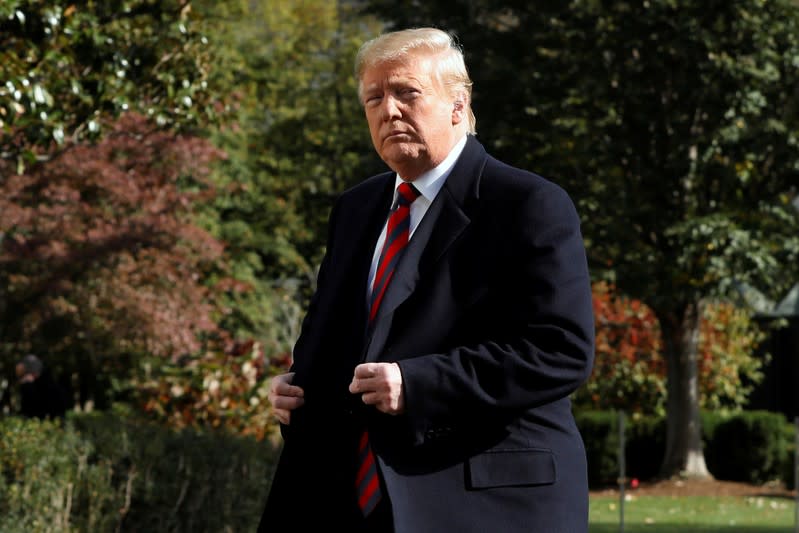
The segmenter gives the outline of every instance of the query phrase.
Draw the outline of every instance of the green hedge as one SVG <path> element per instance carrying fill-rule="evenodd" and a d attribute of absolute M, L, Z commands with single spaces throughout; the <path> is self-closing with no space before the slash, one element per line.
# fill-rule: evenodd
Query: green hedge
<path fill-rule="evenodd" d="M 797 458 L 796 457 L 796 424 L 790 424 L 784 428 L 784 440 L 788 442 L 787 449 L 783 463 L 780 468 L 781 472 L 780 478 L 785 481 L 787 488 L 792 490 L 797 488 L 796 470 L 795 472 Z"/>
<path fill-rule="evenodd" d="M 0 531 L 11 533 L 50 531 L 113 531 L 114 527 L 109 520 L 114 507 L 111 488 L 110 469 L 107 462 L 89 463 L 88 458 L 92 451 L 92 446 L 70 427 L 64 428 L 55 423 L 23 420 L 18 418 L 0 419 L 0 518 Z"/>
<path fill-rule="evenodd" d="M 65 424 L 8 417 L 0 419 L 0 531 L 7 533 L 130 531 L 135 532 L 253 532 L 259 518 L 273 471 L 277 450 L 269 444 L 235 436 L 186 430 L 176 431 L 108 413 L 70 416 Z M 727 416 L 703 413 L 703 433 L 706 460 L 711 473 L 717 478 L 757 483 L 778 479 L 793 487 L 794 426 L 778 414 L 763 412 L 744 412 Z M 618 476 L 618 415 L 614 412 L 579 412 L 575 415 L 586 444 L 591 487 L 614 485 Z M 657 473 L 664 450 L 665 420 L 653 417 L 626 418 L 625 453 L 627 478 L 652 479 Z"/>
<path fill-rule="evenodd" d="M 666 430 L 666 419 L 659 417 L 641 417 L 634 419 L 630 419 L 626 434 L 625 448 L 626 452 L 627 477 L 645 480 L 653 478 L 659 473 L 660 463 L 665 454 Z"/>
<path fill-rule="evenodd" d="M 619 420 L 618 413 L 614 411 L 577 411 L 574 416 L 582 434 L 587 454 L 589 483 L 594 487 L 602 487 L 617 484 L 619 476 Z M 641 416 L 635 418 L 625 417 L 625 473 L 627 478 L 650 479 L 656 475 L 665 449 L 665 422 L 662 418 Z"/>
<path fill-rule="evenodd" d="M 760 483 L 781 478 L 783 474 L 782 469 L 788 455 L 787 428 L 791 427 L 783 415 L 764 411 L 747 411 L 728 416 L 709 413 L 703 414 L 704 447 L 708 470 L 718 479 L 754 483 Z"/>
<path fill-rule="evenodd" d="M 618 415 L 614 412 L 606 411 L 587 411 L 576 413 L 576 420 L 583 437 L 588 463 L 588 475 L 590 483 L 594 486 L 610 485 L 615 483 L 619 475 L 618 451 L 619 443 Z"/>
<path fill-rule="evenodd" d="M 0 528 L 3 533 L 130 531 L 141 532 L 200 532 L 254 531 L 260 516 L 272 474 L 277 450 L 268 444 L 247 438 L 187 430 L 175 431 L 106 413 L 71 416 L 65 424 L 10 418 L 0 419 Z"/>
<path fill-rule="evenodd" d="M 717 479 L 755 483 L 778 480 L 790 487 L 794 485 L 793 474 L 794 426 L 781 414 L 763 411 L 745 411 L 728 415 L 702 413 L 704 453 L 709 472 Z M 585 442 L 588 459 L 589 484 L 596 488 L 616 484 L 619 474 L 618 452 L 619 442 L 617 413 L 608 411 L 577 411 L 575 416 Z M 639 416 L 625 418 L 625 477 L 649 480 L 657 476 L 665 450 L 666 423 L 663 417 Z"/>

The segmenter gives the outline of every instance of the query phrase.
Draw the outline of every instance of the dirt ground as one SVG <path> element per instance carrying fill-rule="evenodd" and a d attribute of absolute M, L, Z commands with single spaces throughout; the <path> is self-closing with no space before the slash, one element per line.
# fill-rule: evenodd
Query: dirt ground
<path fill-rule="evenodd" d="M 777 484 L 755 485 L 727 481 L 692 479 L 674 479 L 655 482 L 642 482 L 634 489 L 628 481 L 625 494 L 636 495 L 674 496 L 676 497 L 689 496 L 739 496 L 746 497 L 767 496 L 789 498 L 796 498 L 796 492 L 788 490 Z M 592 491 L 592 494 L 603 495 L 618 494 L 618 488 L 610 488 L 601 490 Z"/>

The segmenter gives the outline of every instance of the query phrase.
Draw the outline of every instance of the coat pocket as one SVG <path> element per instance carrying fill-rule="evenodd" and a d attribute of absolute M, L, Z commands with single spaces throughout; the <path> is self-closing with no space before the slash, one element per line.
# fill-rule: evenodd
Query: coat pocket
<path fill-rule="evenodd" d="M 493 450 L 470 458 L 466 464 L 466 478 L 467 488 L 473 490 L 502 487 L 546 485 L 555 483 L 557 476 L 556 462 L 553 454 L 550 450 L 537 448 L 536 449 Z"/>

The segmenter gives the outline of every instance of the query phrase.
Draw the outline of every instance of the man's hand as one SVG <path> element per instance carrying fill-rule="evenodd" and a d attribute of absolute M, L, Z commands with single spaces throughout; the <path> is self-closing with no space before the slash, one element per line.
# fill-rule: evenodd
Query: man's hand
<path fill-rule="evenodd" d="M 290 419 L 291 411 L 303 405 L 304 401 L 304 392 L 302 388 L 298 386 L 291 385 L 294 376 L 294 372 L 290 372 L 274 376 L 271 381 L 268 397 L 276 417 L 281 423 L 286 425 L 290 424 Z"/>
<path fill-rule="evenodd" d="M 349 391 L 354 394 L 361 393 L 363 402 L 368 405 L 373 405 L 382 412 L 394 415 L 404 413 L 404 399 L 401 372 L 398 363 L 365 363 L 356 366 L 353 379 L 349 387 Z"/>

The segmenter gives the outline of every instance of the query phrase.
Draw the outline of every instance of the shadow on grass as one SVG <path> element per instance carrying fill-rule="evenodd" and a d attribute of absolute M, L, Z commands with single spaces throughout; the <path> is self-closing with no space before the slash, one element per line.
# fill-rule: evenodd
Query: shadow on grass
<path fill-rule="evenodd" d="M 696 525 L 690 525 L 690 533 L 792 533 L 794 528 L 787 526 L 759 526 L 743 525 L 739 526 L 729 525 L 714 525 L 710 526 Z M 624 533 L 686 533 L 689 531 L 685 524 L 631 524 L 624 527 Z M 605 524 L 589 526 L 589 533 L 620 533 L 619 525 Z"/>

